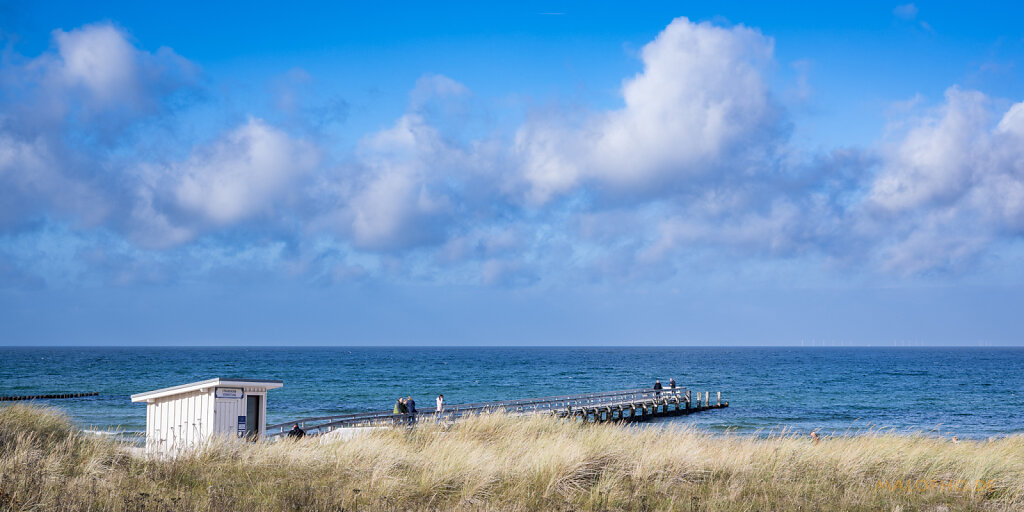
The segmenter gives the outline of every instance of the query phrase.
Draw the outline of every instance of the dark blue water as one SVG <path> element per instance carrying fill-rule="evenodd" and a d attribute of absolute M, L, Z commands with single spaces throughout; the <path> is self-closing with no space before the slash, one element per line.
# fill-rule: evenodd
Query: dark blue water
<path fill-rule="evenodd" d="M 398 395 L 412 395 L 426 406 L 441 392 L 451 404 L 644 387 L 674 377 L 681 386 L 697 391 L 722 391 L 729 409 L 658 421 L 691 423 L 715 432 L 763 433 L 789 426 L 798 432 L 816 429 L 841 432 L 878 427 L 978 438 L 1024 432 L 1024 348 L 308 348 L 0 348 L 0 396 L 99 391 L 100 397 L 44 401 L 67 411 L 82 427 L 105 429 L 116 427 L 131 431 L 145 429 L 145 406 L 129 402 L 129 394 L 216 377 L 283 379 L 284 388 L 268 392 L 268 421 L 275 424 L 299 417 L 389 409 Z"/>

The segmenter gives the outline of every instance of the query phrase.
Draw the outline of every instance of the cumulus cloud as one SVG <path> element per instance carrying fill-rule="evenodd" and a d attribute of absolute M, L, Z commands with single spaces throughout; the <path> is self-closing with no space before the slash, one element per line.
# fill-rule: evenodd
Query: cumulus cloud
<path fill-rule="evenodd" d="M 140 75 L 144 54 L 127 41 L 123 33 L 111 25 L 94 25 L 66 32 L 56 29 L 54 36 L 60 58 L 54 62 L 54 73 L 69 87 L 81 87 L 98 106 L 106 106 L 127 100 L 131 103 L 141 102 L 140 85 L 145 77 Z"/>
<path fill-rule="evenodd" d="M 70 31 L 55 30 L 52 34 L 55 49 L 19 64 L 5 66 L 5 96 L 14 101 L 6 106 L 13 116 L 23 121 L 19 126 L 44 132 L 70 128 L 70 122 L 85 123 L 83 127 L 108 143 L 134 121 L 162 111 L 166 101 L 176 93 L 194 88 L 199 80 L 199 68 L 167 47 L 162 47 L 152 53 L 137 48 L 125 31 L 109 23 L 99 23 L 84 26 Z"/>
<path fill-rule="evenodd" d="M 178 161 L 151 157 L 176 153 L 171 147 L 155 154 L 135 152 L 135 143 L 118 139 L 120 133 L 148 119 L 173 114 L 166 105 L 174 95 L 197 85 L 199 68 L 166 47 L 151 53 L 137 47 L 125 31 L 106 22 L 69 30 L 53 31 L 53 50 L 22 62 L 8 61 L 1 73 L 4 111 L 0 116 L 0 223 L 11 225 L 39 216 L 109 227 L 126 232 L 132 240 L 146 248 L 168 248 L 187 242 L 207 231 L 228 227 L 260 215 L 268 215 L 292 193 L 298 182 L 311 173 L 320 161 L 320 149 L 254 117 L 212 141 L 187 149 L 188 157 Z M 174 146 L 178 141 L 168 140 L 162 146 Z"/>
<path fill-rule="evenodd" d="M 258 119 L 250 118 L 247 123 L 233 130 L 210 146 L 196 151 L 186 162 L 172 166 L 167 172 L 173 176 L 176 183 L 172 186 L 174 197 L 182 208 L 198 214 L 212 223 L 222 225 L 230 224 L 265 210 L 298 178 L 308 174 L 318 163 L 318 150 L 307 142 L 293 139 L 283 132 Z"/>
<path fill-rule="evenodd" d="M 423 75 L 410 92 L 407 112 L 387 128 L 360 138 L 349 161 L 323 167 L 319 148 L 256 118 L 190 150 L 186 158 L 164 162 L 139 160 L 122 170 L 116 195 L 123 213 L 110 223 L 143 248 L 168 249 L 258 218 L 264 227 L 283 217 L 293 217 L 281 230 L 294 238 L 330 232 L 353 249 L 382 258 L 406 258 L 412 249 L 429 248 L 432 262 L 490 285 L 522 285 L 538 281 L 552 265 L 571 271 L 571 261 L 624 261 L 629 265 L 656 265 L 697 244 L 725 247 L 759 246 L 771 254 L 793 252 L 806 236 L 805 200 L 787 198 L 766 162 L 784 141 L 784 122 L 764 77 L 772 61 L 772 40 L 747 27 L 724 28 L 679 18 L 642 50 L 643 71 L 623 84 L 623 108 L 589 115 L 578 126 L 536 117 L 517 130 L 512 148 L 500 138 L 485 138 L 466 128 L 482 118 L 467 87 L 443 75 Z M 100 25 L 55 34 L 57 52 L 44 64 L 68 98 L 77 96 L 84 109 L 147 111 L 159 100 L 146 78 L 174 67 L 174 52 L 149 54 L 136 48 L 116 26 Z M 578 216 L 595 216 L 584 202 L 546 209 L 550 198 L 590 187 L 613 193 L 633 194 L 639 207 L 650 201 L 667 203 L 659 218 L 639 215 L 611 240 L 590 244 L 585 233 L 573 231 Z M 286 88 L 277 105 L 295 127 L 305 125 L 291 118 L 305 114 L 296 88 Z M 307 73 L 290 72 L 288 84 L 313 80 Z M 359 268 L 396 268 L 383 260 Z M 519 207 L 524 189 L 527 201 L 540 209 Z M 120 168 L 100 159 L 91 162 L 97 167 Z M 733 227 L 715 231 L 715 224 Z"/>
<path fill-rule="evenodd" d="M 607 189 L 656 194 L 709 174 L 740 174 L 757 172 L 772 151 L 772 143 L 782 131 L 780 112 L 771 95 L 764 75 L 772 60 L 773 42 L 756 30 L 742 26 L 728 28 L 676 18 L 656 39 L 642 48 L 643 71 L 625 82 L 622 89 L 623 108 L 590 116 L 575 126 L 567 126 L 555 119 L 536 119 L 524 125 L 516 135 L 516 149 L 522 159 L 529 200 L 540 204 L 579 185 L 596 184 Z"/>
<path fill-rule="evenodd" d="M 53 31 L 53 49 L 31 59 L 6 53 L 0 72 L 0 225 L 14 226 L 40 218 L 62 219 L 86 225 L 97 225 L 119 209 L 119 189 L 124 181 L 111 170 L 115 166 L 110 157 L 113 141 L 133 124 L 161 111 L 168 98 L 195 85 L 198 73 L 195 66 L 165 47 L 152 54 L 135 47 L 124 31 L 108 23 L 100 23 L 68 31 Z"/>
<path fill-rule="evenodd" d="M 773 40 L 745 26 L 724 27 L 678 18 L 641 51 L 643 70 L 623 83 L 623 108 L 586 116 L 574 125 L 547 118 L 529 120 L 516 134 L 515 151 L 521 159 L 528 203 L 544 206 L 556 197 L 584 190 L 616 198 L 608 212 L 598 211 L 609 204 L 581 208 L 578 236 L 588 248 L 582 258 L 607 276 L 628 275 L 664 279 L 686 255 L 711 251 L 754 258 L 829 257 L 849 245 L 842 241 L 851 189 L 861 186 L 872 160 L 859 151 L 839 151 L 809 159 L 789 147 L 787 118 L 767 81 L 773 62 Z"/>
<path fill-rule="evenodd" d="M 436 223 L 452 213 L 453 203 L 442 186 L 446 169 L 434 167 L 441 164 L 435 157 L 445 158 L 445 148 L 436 130 L 423 122 L 422 118 L 415 114 L 407 114 L 398 120 L 395 125 L 363 140 L 359 147 L 360 160 L 368 172 L 362 188 L 351 198 L 352 232 L 355 243 L 364 247 L 380 249 L 401 248 L 439 240 L 444 234 L 438 232 Z"/>
<path fill-rule="evenodd" d="M 173 140 L 168 151 L 143 151 L 122 136 L 151 118 L 181 124 L 166 107 L 172 96 L 197 84 L 198 68 L 169 49 L 145 52 L 114 24 L 99 24 L 53 33 L 54 49 L 24 61 L 4 61 L 0 82 L 0 227 L 8 233 L 44 216 L 77 232 L 92 229 L 123 240 L 134 261 L 202 246 L 202 258 L 227 252 L 225 267 L 259 252 L 251 268 L 279 267 L 287 275 L 311 275 L 329 283 L 378 275 L 421 276 L 495 286 L 527 286 L 547 280 L 604 279 L 665 280 L 700 255 L 713 263 L 723 256 L 736 261 L 826 260 L 911 275 L 962 267 L 1003 241 L 1024 236 L 1024 102 L 996 113 L 996 101 L 978 92 L 949 88 L 941 106 L 920 115 L 920 104 L 904 109 L 897 136 L 879 148 L 849 148 L 804 155 L 789 143 L 787 116 L 769 85 L 774 42 L 753 28 L 719 26 L 678 18 L 640 51 L 642 70 L 621 84 L 622 107 L 572 116 L 561 110 L 532 114 L 509 134 L 484 130 L 486 114 L 466 86 L 444 75 L 424 74 L 409 93 L 406 111 L 385 128 L 357 138 L 352 151 L 333 159 L 322 127 L 344 116 L 320 112 L 301 91 L 314 77 L 298 69 L 288 73 L 269 102 L 280 116 L 274 124 L 254 115 L 197 141 Z M 140 263 L 130 280 L 161 279 L 178 273 Z M 24 267 L 27 256 L 0 268 L 2 276 Z M 96 266 L 125 267 L 119 259 L 95 257 Z M 252 233 L 267 243 L 252 250 Z"/>
<path fill-rule="evenodd" d="M 865 201 L 876 236 L 887 238 L 882 249 L 885 265 L 894 270 L 907 273 L 962 266 L 1004 236 L 1021 236 L 1024 231 L 1024 102 L 1013 105 L 994 123 L 990 98 L 979 92 L 952 87 L 946 91 L 945 102 L 941 107 L 917 120 L 887 153 Z"/>
<path fill-rule="evenodd" d="M 426 75 L 419 80 L 411 93 L 408 111 L 387 128 L 363 137 L 356 146 L 354 162 L 341 173 L 332 177 L 333 202 L 336 206 L 322 216 L 322 222 L 350 238 L 355 247 L 374 251 L 400 251 L 423 246 L 438 246 L 446 240 L 458 214 L 469 214 L 468 219 L 473 219 L 475 208 L 493 198 L 498 186 L 491 178 L 501 158 L 494 145 L 486 141 L 476 140 L 461 142 L 447 129 L 453 119 L 465 114 L 461 102 L 469 93 L 465 86 L 441 75 Z"/>
<path fill-rule="evenodd" d="M 211 143 L 197 148 L 184 161 L 161 165 L 148 164 L 141 167 L 131 218 L 133 235 L 143 245 L 151 247 L 169 247 L 188 241 L 203 230 L 229 226 L 257 216 L 270 214 L 276 206 L 298 188 L 299 181 L 308 176 L 319 163 L 319 150 L 308 142 L 294 138 L 259 119 L 250 118 L 246 123 L 235 128 Z"/>
<path fill-rule="evenodd" d="M 954 88 L 947 91 L 945 104 L 938 115 L 921 120 L 920 124 L 909 131 L 890 156 L 881 174 L 872 187 L 870 200 L 887 211 L 902 211 L 925 205 L 955 202 L 967 188 L 988 141 L 986 129 L 990 122 L 983 94 Z"/>

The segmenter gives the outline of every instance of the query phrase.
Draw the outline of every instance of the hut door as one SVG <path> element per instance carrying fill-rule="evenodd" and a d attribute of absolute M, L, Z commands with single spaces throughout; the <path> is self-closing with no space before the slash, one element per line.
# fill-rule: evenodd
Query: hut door
<path fill-rule="evenodd" d="M 246 439 L 255 441 L 258 437 L 260 428 L 259 426 L 262 419 L 260 416 L 262 410 L 261 405 L 261 395 L 247 395 L 246 400 L 246 412 L 245 435 Z"/>

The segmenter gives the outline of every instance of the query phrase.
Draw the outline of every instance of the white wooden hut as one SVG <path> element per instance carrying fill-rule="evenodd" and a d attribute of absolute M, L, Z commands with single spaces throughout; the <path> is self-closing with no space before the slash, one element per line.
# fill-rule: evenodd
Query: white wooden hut
<path fill-rule="evenodd" d="M 172 454 L 200 444 L 213 436 L 243 437 L 248 439 L 257 440 L 265 434 L 266 418 L 266 398 L 268 390 L 283 387 L 283 382 L 279 380 L 231 379 L 214 378 L 206 380 L 131 395 L 132 402 L 146 402 L 147 408 L 146 448 L 147 453 Z"/>

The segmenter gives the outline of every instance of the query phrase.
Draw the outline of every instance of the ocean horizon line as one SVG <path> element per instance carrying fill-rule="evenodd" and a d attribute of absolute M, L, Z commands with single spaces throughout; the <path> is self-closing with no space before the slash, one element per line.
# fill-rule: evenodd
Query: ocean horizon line
<path fill-rule="evenodd" d="M 542 349 L 648 349 L 671 348 L 719 349 L 756 348 L 806 348 L 810 349 L 827 348 L 883 348 L 904 349 L 927 348 L 969 349 L 986 348 L 1001 348 L 1024 349 L 1024 345 L 998 344 L 958 345 L 926 344 L 784 344 L 776 345 L 754 344 L 716 345 L 496 345 L 476 345 L 462 344 L 440 345 L 392 344 L 312 344 L 290 345 L 260 344 L 249 345 L 241 344 L 223 344 L 217 345 L 195 344 L 151 344 L 147 345 L 115 344 L 85 344 L 81 345 L 61 344 L 14 345 L 0 344 L 0 348 L 20 348 L 31 349 L 54 348 L 204 348 L 215 349 L 238 348 L 386 348 L 433 348 L 456 349 L 462 348 L 485 349 L 489 348 L 498 349 L 519 348 Z"/>

